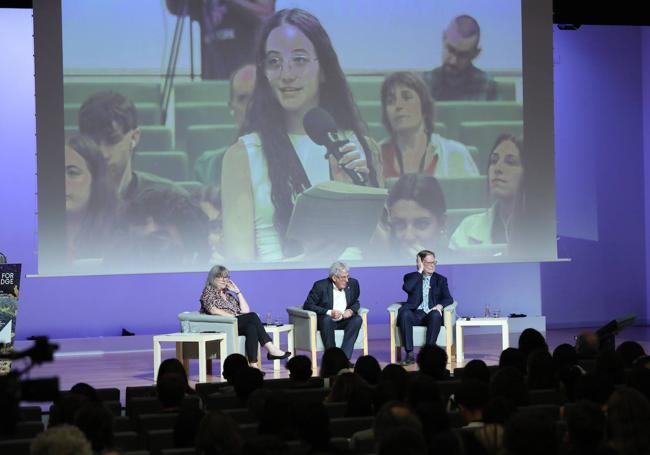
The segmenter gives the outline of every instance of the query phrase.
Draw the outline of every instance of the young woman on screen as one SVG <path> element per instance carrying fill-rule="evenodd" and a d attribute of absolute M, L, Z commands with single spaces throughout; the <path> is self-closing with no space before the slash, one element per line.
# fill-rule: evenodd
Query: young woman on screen
<path fill-rule="evenodd" d="M 87 136 L 77 135 L 68 140 L 65 147 L 65 191 L 66 215 L 67 258 L 71 261 L 79 259 L 102 258 L 103 254 L 110 245 L 110 237 L 115 213 L 116 201 L 109 188 L 106 162 L 97 144 Z"/>
<path fill-rule="evenodd" d="M 325 148 L 312 142 L 303 129 L 303 117 L 311 108 L 320 107 L 330 113 L 337 126 L 351 142 L 341 149 L 345 154 L 340 163 L 364 175 L 369 185 L 378 186 L 382 183 L 381 161 L 377 150 L 365 135 L 365 129 L 353 100 L 335 51 L 326 32 L 318 20 L 308 12 L 298 9 L 286 9 L 278 12 L 266 23 L 261 32 L 256 55 L 258 75 L 239 141 L 228 150 L 224 158 L 222 177 L 222 199 L 224 226 L 224 241 L 227 257 L 238 262 L 259 261 L 277 261 L 292 255 L 284 239 L 296 196 L 309 187 L 330 180 L 351 181 L 334 159 L 324 160 Z M 323 214 L 332 218 L 337 214 Z"/>
<path fill-rule="evenodd" d="M 395 72 L 386 77 L 381 87 L 382 121 L 390 137 L 381 144 L 385 178 L 395 178 L 408 173 L 421 173 L 438 177 L 459 177 L 479 175 L 478 169 L 466 147 L 459 142 L 447 139 L 434 132 L 434 103 L 424 82 L 416 74 L 409 72 Z"/>
<path fill-rule="evenodd" d="M 525 194 L 523 187 L 525 175 L 523 140 L 508 134 L 504 134 L 497 139 L 489 156 L 487 173 L 489 194 L 494 201 L 493 205 L 485 212 L 470 216 L 463 220 L 453 234 L 450 241 L 450 248 L 456 250 L 471 250 L 474 246 L 485 245 L 503 245 L 505 250 L 506 245 L 511 245 L 525 208 Z"/>
<path fill-rule="evenodd" d="M 422 174 L 405 174 L 394 184 L 389 193 L 387 201 L 387 222 L 389 253 L 390 258 L 401 259 L 413 256 L 425 248 L 433 248 L 437 253 L 446 248 L 447 240 L 444 233 L 446 221 L 446 203 L 440 184 L 434 177 Z"/>
<path fill-rule="evenodd" d="M 246 355 L 249 363 L 253 365 L 257 363 L 258 343 L 268 350 L 267 358 L 271 360 L 288 358 L 292 353 L 282 351 L 272 343 L 271 339 L 264 329 L 258 315 L 250 310 L 249 304 L 240 289 L 230 278 L 230 272 L 225 266 L 215 265 L 210 270 L 200 299 L 201 305 L 200 313 L 225 316 L 236 316 L 238 325 L 238 333 L 245 335 L 246 339 L 245 343 Z"/>

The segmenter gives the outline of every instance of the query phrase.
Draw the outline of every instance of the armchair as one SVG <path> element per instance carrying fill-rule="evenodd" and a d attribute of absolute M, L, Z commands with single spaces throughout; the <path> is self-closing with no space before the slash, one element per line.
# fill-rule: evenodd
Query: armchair
<path fill-rule="evenodd" d="M 209 332 L 226 333 L 227 356 L 233 353 L 238 353 L 245 354 L 245 336 L 238 334 L 237 318 L 233 316 L 224 316 L 203 314 L 197 311 L 183 312 L 178 315 L 182 333 L 192 333 Z M 198 351 L 195 343 L 183 343 L 182 351 L 183 355 L 182 360 L 187 369 L 188 360 L 198 358 Z M 211 360 L 219 357 L 219 351 L 217 346 L 208 343 L 206 349 L 206 356 L 208 360 L 208 372 L 211 372 Z M 258 347 L 258 366 L 261 366 L 261 351 Z"/>
<path fill-rule="evenodd" d="M 455 323 L 457 302 L 455 301 L 443 309 L 443 324 L 436 342 L 438 345 L 445 346 L 449 361 L 451 361 L 454 353 L 454 332 L 453 328 Z M 402 340 L 397 321 L 398 312 L 401 307 L 401 303 L 390 304 L 387 310 L 390 316 L 390 343 L 391 363 L 401 360 L 401 354 Z M 424 346 L 426 339 L 426 327 L 422 326 L 415 326 L 413 329 L 413 336 L 414 346 Z"/>
<path fill-rule="evenodd" d="M 315 312 L 303 309 L 300 307 L 289 307 L 287 310 L 289 317 L 289 323 L 294 324 L 294 350 L 310 351 L 312 362 L 312 368 L 315 372 L 317 368 L 317 352 L 325 350 L 324 349 L 320 332 L 317 328 L 317 316 Z M 353 349 L 363 349 L 364 356 L 368 354 L 367 317 L 368 309 L 361 307 L 358 313 L 362 319 L 362 325 Z M 343 338 L 343 330 L 336 330 L 335 334 L 337 347 L 341 345 Z"/>

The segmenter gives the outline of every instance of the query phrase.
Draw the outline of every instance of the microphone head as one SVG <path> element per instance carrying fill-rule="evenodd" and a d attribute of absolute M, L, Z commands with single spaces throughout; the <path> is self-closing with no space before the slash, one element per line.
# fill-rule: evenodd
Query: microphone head
<path fill-rule="evenodd" d="M 315 107 L 305 114 L 303 120 L 303 126 L 306 132 L 312 141 L 319 145 L 326 145 L 332 141 L 328 136 L 328 133 L 337 133 L 337 128 L 334 119 L 327 111 L 319 107 Z"/>

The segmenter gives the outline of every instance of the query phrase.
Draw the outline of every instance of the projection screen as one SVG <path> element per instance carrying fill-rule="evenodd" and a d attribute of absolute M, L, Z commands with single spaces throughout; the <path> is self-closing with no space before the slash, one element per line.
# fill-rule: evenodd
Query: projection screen
<path fill-rule="evenodd" d="M 37 106 L 39 273 L 51 275 L 205 271 L 211 264 L 226 263 L 231 269 L 246 270 L 324 267 L 339 258 L 356 266 L 411 265 L 416 250 L 433 249 L 444 264 L 556 260 L 554 175 L 551 1 L 529 0 L 401 0 L 260 0 L 253 2 L 206 0 L 129 1 L 39 0 L 34 1 Z M 316 109 L 319 116 L 305 127 L 305 114 Z"/>

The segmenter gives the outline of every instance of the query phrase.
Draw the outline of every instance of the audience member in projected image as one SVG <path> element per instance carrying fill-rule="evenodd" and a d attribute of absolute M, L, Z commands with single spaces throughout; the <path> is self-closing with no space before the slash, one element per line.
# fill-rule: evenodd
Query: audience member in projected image
<path fill-rule="evenodd" d="M 484 212 L 467 217 L 460 224 L 451 237 L 449 247 L 454 250 L 469 252 L 473 249 L 487 252 L 483 247 L 494 248 L 494 253 L 505 252 L 508 246 L 512 246 L 512 242 L 515 237 L 525 209 L 525 197 L 524 184 L 525 174 L 523 140 L 505 133 L 498 138 L 489 156 L 487 173 L 489 194 L 494 201 L 493 205 Z"/>
<path fill-rule="evenodd" d="M 110 247 L 116 211 L 116 200 L 109 188 L 107 177 L 107 166 L 101 151 L 97 144 L 87 136 L 78 135 L 70 138 L 67 142 L 65 148 L 65 188 L 67 255 L 68 262 L 81 259 L 100 258 L 104 256 L 105 249 Z"/>
<path fill-rule="evenodd" d="M 433 177 L 422 174 L 404 174 L 390 189 L 386 205 L 387 215 L 384 221 L 379 226 L 373 242 L 375 253 L 379 257 L 395 259 L 402 259 L 414 256 L 426 246 L 432 247 L 438 251 L 446 250 L 447 238 L 445 234 L 446 214 L 446 201 L 439 182 Z"/>
<path fill-rule="evenodd" d="M 210 251 L 209 263 L 213 263 L 222 262 L 224 258 L 223 253 L 223 245 L 222 243 L 223 235 L 221 205 L 221 197 L 219 187 L 212 185 L 205 185 L 194 196 L 194 201 L 201 209 L 208 219 L 208 243 Z"/>
<path fill-rule="evenodd" d="M 90 137 L 98 144 L 107 164 L 109 186 L 120 202 L 125 203 L 137 203 L 145 191 L 158 191 L 182 197 L 189 197 L 187 192 L 170 181 L 152 174 L 134 170 L 132 161 L 141 133 L 137 123 L 137 112 L 133 102 L 121 94 L 111 91 L 95 93 L 83 102 L 79 114 L 79 129 L 81 133 Z"/>
<path fill-rule="evenodd" d="M 194 21 L 199 22 L 201 33 L 201 66 L 203 79 L 228 79 L 232 73 L 243 64 L 253 60 L 256 35 L 263 21 L 272 15 L 275 10 L 275 0 L 166 0 L 168 10 L 175 15 L 188 15 Z"/>
<path fill-rule="evenodd" d="M 254 92 L 248 107 L 245 123 L 239 141 L 228 150 L 224 158 L 222 178 L 222 201 L 224 217 L 224 241 L 229 259 L 241 262 L 254 261 L 278 261 L 301 252 L 290 252 L 284 240 L 296 195 L 313 185 L 332 180 L 351 181 L 334 159 L 324 160 L 326 149 L 317 145 L 306 135 L 303 125 L 303 116 L 313 108 L 320 107 L 329 112 L 338 126 L 352 142 L 341 149 L 345 154 L 341 161 L 346 167 L 365 175 L 370 185 L 379 187 L 382 182 L 381 160 L 376 145 L 365 136 L 365 131 L 330 39 L 317 18 L 305 11 L 298 9 L 289 9 L 277 12 L 263 27 L 257 49 L 257 63 L 258 71 Z M 302 252 L 314 254 L 315 248 L 302 246 Z"/>
<path fill-rule="evenodd" d="M 479 45 L 481 32 L 478 22 L 472 17 L 468 15 L 460 15 L 453 19 L 443 33 L 443 61 L 441 66 L 423 74 L 425 81 L 429 87 L 433 98 L 437 101 L 460 100 L 474 100 L 489 101 L 497 99 L 497 84 L 486 72 L 474 66 L 473 61 L 482 53 Z"/>
<path fill-rule="evenodd" d="M 447 139 L 434 132 L 434 103 L 425 84 L 419 76 L 410 72 L 395 72 L 386 77 L 381 87 L 382 115 L 383 124 L 391 136 L 381 144 L 384 174 L 386 179 L 409 173 L 422 173 L 439 177 L 462 177 L 479 175 L 478 169 L 467 148 L 459 142 Z"/>
<path fill-rule="evenodd" d="M 242 67 L 234 71 L 230 78 L 230 96 L 228 104 L 230 109 L 230 113 L 239 128 L 243 126 L 247 106 L 254 89 L 256 72 L 256 68 L 254 64 L 247 64 Z M 217 150 L 210 150 L 206 151 L 199 156 L 195 162 L 194 169 L 196 179 L 206 184 L 220 184 L 221 178 L 221 171 L 226 148 L 222 148 Z M 237 139 L 234 136 L 233 141 Z"/>
<path fill-rule="evenodd" d="M 128 205 L 124 214 L 128 229 L 128 235 L 123 247 L 124 261 L 128 264 L 154 267 L 158 269 L 175 269 L 191 266 L 204 266 L 209 259 L 210 251 L 208 244 L 208 218 L 199 207 L 188 198 L 172 190 L 147 189 L 143 192 L 139 198 Z"/>
<path fill-rule="evenodd" d="M 289 357 L 291 353 L 287 351 L 283 351 L 272 342 L 257 314 L 251 311 L 249 304 L 240 289 L 230 278 L 230 271 L 222 265 L 215 265 L 210 270 L 207 277 L 206 283 L 200 298 L 201 305 L 200 312 L 207 314 L 225 316 L 236 316 L 238 325 L 238 333 L 243 334 L 246 338 L 245 344 L 246 356 L 250 364 L 254 366 L 258 361 L 258 343 L 268 350 L 267 356 L 268 360 L 284 359 Z"/>

